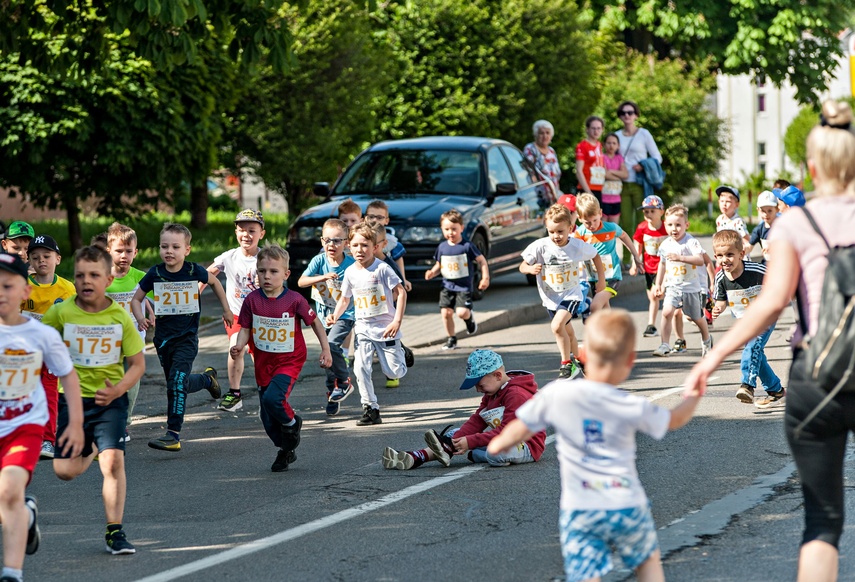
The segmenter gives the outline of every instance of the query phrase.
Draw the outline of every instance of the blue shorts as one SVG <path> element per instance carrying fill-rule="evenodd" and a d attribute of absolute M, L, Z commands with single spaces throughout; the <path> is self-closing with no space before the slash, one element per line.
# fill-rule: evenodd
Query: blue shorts
<path fill-rule="evenodd" d="M 123 439 L 125 433 L 129 401 L 126 393 L 105 406 L 96 405 L 94 397 L 82 398 L 83 404 L 83 430 L 85 439 L 82 456 L 86 457 L 92 454 L 93 448 L 100 452 L 109 449 L 125 450 Z M 58 406 L 57 427 L 57 442 L 67 427 L 69 422 L 67 405 L 64 394 L 60 394 Z M 63 453 L 58 446 L 55 453 L 55 458 L 70 458 L 69 454 Z"/>
<path fill-rule="evenodd" d="M 555 316 L 558 311 L 567 311 L 571 313 L 571 319 L 579 318 L 582 314 L 580 309 L 584 304 L 585 302 L 581 300 L 572 300 L 568 299 L 563 301 L 558 305 L 556 310 L 546 309 L 551 321 Z M 589 306 L 587 310 L 589 311 Z"/>
<path fill-rule="evenodd" d="M 567 582 L 575 582 L 603 576 L 612 570 L 611 551 L 613 545 L 627 567 L 634 570 L 650 557 L 658 548 L 658 542 L 649 503 L 646 507 L 635 507 L 617 510 L 560 510 L 560 532 L 562 551 Z"/>

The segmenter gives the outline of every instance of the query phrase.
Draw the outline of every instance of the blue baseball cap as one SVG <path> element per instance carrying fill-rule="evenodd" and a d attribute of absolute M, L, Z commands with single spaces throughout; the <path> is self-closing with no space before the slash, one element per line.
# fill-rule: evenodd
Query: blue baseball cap
<path fill-rule="evenodd" d="M 791 185 L 783 189 L 773 189 L 773 192 L 777 198 L 784 202 L 786 205 L 791 207 L 796 206 L 805 206 L 806 200 L 803 192 L 794 186 Z"/>
<path fill-rule="evenodd" d="M 492 350 L 476 350 L 469 355 L 467 366 L 466 377 L 460 387 L 462 391 L 473 387 L 485 376 L 495 371 L 504 366 L 501 356 Z"/>

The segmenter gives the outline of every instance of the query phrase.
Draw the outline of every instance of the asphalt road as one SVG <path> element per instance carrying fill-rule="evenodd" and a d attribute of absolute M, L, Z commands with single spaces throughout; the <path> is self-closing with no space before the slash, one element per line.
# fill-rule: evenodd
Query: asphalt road
<path fill-rule="evenodd" d="M 325 388 L 310 345 L 310 357 L 291 402 L 305 420 L 297 461 L 285 474 L 269 472 L 276 451 L 265 435 L 257 415 L 258 397 L 246 398 L 246 408 L 236 413 L 219 413 L 207 393 L 191 394 L 180 454 L 150 450 L 145 443 L 165 430 L 165 382 L 151 354 L 127 452 L 128 489 L 125 528 L 138 554 L 114 557 L 103 551 L 104 516 L 100 493 L 101 476 L 96 465 L 74 482 L 59 482 L 47 461 L 39 464 L 30 491 L 39 497 L 43 540 L 40 552 L 26 560 L 27 580 L 298 580 L 555 580 L 564 578 L 557 529 L 559 481 L 554 445 L 549 445 L 540 463 L 499 469 L 483 467 L 457 457 L 448 470 L 435 463 L 408 472 L 385 471 L 379 463 L 384 446 L 402 449 L 421 448 L 424 430 L 464 421 L 479 403 L 478 395 L 458 390 L 469 350 L 486 346 L 501 352 L 508 367 L 532 370 L 542 385 L 556 376 L 559 358 L 545 317 L 510 329 L 460 338 L 460 349 L 448 353 L 434 346 L 416 350 L 416 364 L 395 390 L 384 389 L 380 371 L 374 374 L 384 425 L 357 428 L 358 395 L 351 396 L 334 419 L 324 415 Z M 793 580 L 801 525 L 801 502 L 782 428 L 783 406 L 763 411 L 738 402 L 734 396 L 740 377 L 736 355 L 719 370 L 693 422 L 661 441 L 639 437 L 639 470 L 651 501 L 664 552 L 666 576 L 672 580 Z M 670 407 L 679 402 L 679 386 L 692 363 L 700 357 L 700 335 L 687 323 L 688 353 L 665 359 L 649 356 L 659 338 L 640 339 L 638 364 L 624 387 Z M 197 366 L 225 367 L 224 338 L 215 328 L 202 338 Z M 492 300 L 510 306 L 535 299 L 520 277 L 496 286 Z M 775 370 L 784 378 L 788 369 L 787 325 L 782 321 L 767 350 Z M 646 300 L 639 294 L 615 300 L 614 305 L 631 309 L 640 328 L 645 324 Z M 435 310 L 434 293 L 414 294 L 413 312 Z M 841 580 L 855 580 L 848 547 L 844 538 Z M 623 580 L 630 574 L 619 569 L 609 580 Z M 715 334 L 727 326 L 718 322 Z"/>

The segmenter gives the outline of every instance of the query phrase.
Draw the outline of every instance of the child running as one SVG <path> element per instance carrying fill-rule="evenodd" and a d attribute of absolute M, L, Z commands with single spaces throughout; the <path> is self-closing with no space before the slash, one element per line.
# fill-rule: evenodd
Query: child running
<path fill-rule="evenodd" d="M 363 414 L 356 424 L 362 426 L 381 424 L 382 420 L 372 379 L 373 357 L 376 353 L 382 370 L 387 378 L 402 378 L 407 372 L 404 351 L 401 344 L 400 328 L 406 305 L 406 293 L 400 279 L 386 263 L 376 258 L 374 254 L 377 246 L 375 231 L 369 224 L 361 224 L 349 230 L 350 251 L 356 262 L 346 269 L 342 282 L 341 295 L 333 313 L 327 317 L 327 326 L 333 326 L 343 316 L 353 298 L 355 317 L 355 345 L 354 372 L 360 394 Z"/>
<path fill-rule="evenodd" d="M 715 191 L 719 199 L 719 205 L 721 214 L 716 220 L 716 231 L 729 230 L 735 230 L 743 239 L 745 245 L 749 244 L 749 234 L 743 220 L 738 213 L 740 201 L 740 195 L 738 189 L 725 185 L 717 187 Z"/>
<path fill-rule="evenodd" d="M 665 228 L 670 236 L 660 244 L 659 251 L 660 260 L 655 283 L 651 290 L 656 299 L 664 297 L 661 321 L 661 334 L 662 342 L 652 355 L 664 357 L 672 353 L 669 343 L 673 321 L 679 310 L 689 317 L 699 328 L 702 338 L 702 357 L 712 348 L 712 341 L 703 312 L 703 294 L 698 270 L 705 268 L 705 252 L 697 240 L 686 232 L 688 227 L 688 210 L 683 204 L 677 204 L 668 208 L 665 213 Z"/>
<path fill-rule="evenodd" d="M 434 256 L 436 262 L 433 267 L 425 272 L 425 279 L 430 280 L 438 274 L 442 275 L 443 279 L 439 305 L 448 339 L 442 349 L 449 350 L 456 349 L 457 343 L 453 318 L 455 311 L 458 317 L 464 321 L 468 335 L 476 333 L 477 327 L 472 310 L 472 297 L 475 264 L 481 271 L 481 278 L 478 287 L 481 291 L 487 289 L 490 283 L 489 268 L 486 260 L 479 250 L 469 241 L 464 239 L 462 234 L 465 226 L 462 215 L 457 210 L 449 210 L 441 215 L 440 227 L 445 240 L 439 244 Z"/>
<path fill-rule="evenodd" d="M 406 272 L 403 257 L 406 252 L 405 248 L 394 235 L 390 234 L 387 229 L 387 244 L 384 253 L 390 257 L 397 267 L 399 276 L 400 276 L 405 289 L 408 293 L 412 287 L 411 283 L 406 279 Z M 373 200 L 368 204 L 364 218 L 371 226 L 380 225 L 385 229 L 390 221 L 388 206 L 381 200 Z"/>
<path fill-rule="evenodd" d="M 652 287 L 655 281 L 660 259 L 658 252 L 660 244 L 668 237 L 662 218 L 664 214 L 664 204 L 661 198 L 655 195 L 646 196 L 640 208 L 644 215 L 645 221 L 639 224 L 633 237 L 637 252 L 643 256 L 643 267 L 649 304 L 648 311 L 648 323 L 643 333 L 643 337 L 656 337 L 659 333 L 655 325 L 659 309 L 659 299 L 652 294 Z M 630 269 L 629 273 L 633 276 L 637 274 L 637 268 L 634 264 Z M 678 336 L 682 336 L 681 326 L 677 328 Z"/>
<path fill-rule="evenodd" d="M 118 304 L 106 295 L 106 290 L 112 281 L 112 259 L 103 248 L 96 246 L 82 247 L 75 255 L 74 277 L 77 294 L 70 300 L 51 306 L 42 321 L 61 333 L 80 380 L 83 409 L 83 429 L 85 442 L 81 453 L 58 447 L 54 461 L 54 471 L 61 480 L 71 480 L 81 475 L 88 469 L 96 455 L 103 478 L 102 493 L 106 516 L 106 550 L 114 555 L 135 553 L 135 548 L 127 539 L 122 525 L 126 495 L 125 452 L 124 436 L 128 405 L 127 391 L 141 378 L 145 370 L 144 345 L 131 316 Z M 69 401 L 77 396 L 69 392 L 60 397 L 57 434 L 60 445 L 67 427 L 76 427 L 75 413 L 78 404 Z"/>
<path fill-rule="evenodd" d="M 492 350 L 475 350 L 468 358 L 466 376 L 460 388 L 464 390 L 474 387 L 483 396 L 479 407 L 461 427 L 453 429 L 451 424 L 438 433 L 432 430 L 426 431 L 424 438 L 429 448 L 410 451 L 397 451 L 389 447 L 385 448 L 382 461 L 384 468 L 403 470 L 416 468 L 427 462 L 435 460 L 446 467 L 450 466 L 452 455 L 466 455 L 470 461 L 476 463 L 486 463 L 496 467 L 533 462 L 539 460 L 545 447 L 545 432 L 539 432 L 506 454 L 490 455 L 486 450 L 489 441 L 515 418 L 515 411 L 538 391 L 533 373 L 525 371 L 506 371 L 502 357 Z"/>
<path fill-rule="evenodd" d="M 250 293 L 243 302 L 237 322 L 239 329 L 236 342 L 229 350 L 232 358 L 243 357 L 244 350 L 250 342 L 254 347 L 256 381 L 259 387 L 260 401 L 259 415 L 266 432 L 279 451 L 271 468 L 271 472 L 283 472 L 296 461 L 295 449 L 300 444 L 302 420 L 295 412 L 287 400 L 307 358 L 307 350 L 300 323 L 310 325 L 321 346 L 320 365 L 325 368 L 331 365 L 330 347 L 322 324 L 303 296 L 286 288 L 285 283 L 290 273 L 288 253 L 277 244 L 266 244 L 257 254 L 258 279 L 261 288 Z"/>
<path fill-rule="evenodd" d="M 613 569 L 611 551 L 614 546 L 627 568 L 633 569 L 641 582 L 664 580 L 656 531 L 648 501 L 636 468 L 636 434 L 640 431 L 660 441 L 669 430 L 680 428 L 690 420 L 700 398 L 697 392 L 690 393 L 672 410 L 661 408 L 645 398 L 622 391 L 616 386 L 628 378 L 635 360 L 636 329 L 628 312 L 620 308 L 595 313 L 587 322 L 587 380 L 576 380 L 571 387 L 561 379 L 550 383 L 516 411 L 517 418 L 488 444 L 487 453 L 497 456 L 551 426 L 555 429 L 561 477 L 560 534 L 566 581 L 571 582 L 598 580 Z"/>
<path fill-rule="evenodd" d="M 768 246 L 767 239 L 773 222 L 778 214 L 778 199 L 773 192 L 767 190 L 762 192 L 758 197 L 757 202 L 757 206 L 761 221 L 752 231 L 749 238 L 749 246 L 745 248 L 745 252 L 746 256 L 750 255 L 752 250 L 755 245 L 759 244 L 762 251 L 762 256 L 761 263 L 765 263 L 768 259 Z"/>
<path fill-rule="evenodd" d="M 264 238 L 265 233 L 263 214 L 257 210 L 245 209 L 238 213 L 234 221 L 236 238 L 239 246 L 216 257 L 207 270 L 215 277 L 221 272 L 225 272 L 226 282 L 225 290 L 230 308 L 236 319 L 240 312 L 244 299 L 256 288 L 256 263 L 260 240 Z M 241 397 L 241 380 L 244 370 L 244 357 L 227 359 L 229 390 L 219 403 L 218 409 L 229 412 L 239 411 L 243 405 Z M 236 335 L 239 329 L 235 322 L 225 324 L 230 346 L 235 345 Z M 199 284 L 200 291 L 204 288 L 204 284 Z M 252 356 L 252 347 L 249 354 Z"/>
<path fill-rule="evenodd" d="M 298 287 L 311 287 L 311 296 L 315 302 L 315 309 L 324 327 L 331 354 L 331 365 L 326 371 L 326 383 L 327 395 L 326 414 L 333 417 L 339 413 L 341 404 L 354 390 L 350 379 L 342 345 L 353 329 L 355 318 L 353 306 L 349 306 L 333 326 L 326 326 L 326 318 L 334 312 L 338 300 L 341 296 L 341 286 L 345 270 L 356 262 L 351 256 L 344 253 L 348 240 L 347 235 L 349 229 L 340 219 L 329 219 L 323 225 L 321 239 L 324 251 L 314 257 L 298 280 Z"/>
<path fill-rule="evenodd" d="M 735 231 L 726 230 L 715 233 L 712 241 L 715 257 L 721 269 L 715 278 L 713 316 L 717 318 L 729 307 L 733 316 L 738 319 L 743 317 L 747 309 L 760 293 L 766 270 L 763 264 L 743 261 L 744 252 L 741 238 Z M 746 344 L 742 352 L 741 361 L 742 382 L 735 396 L 741 401 L 748 404 L 754 403 L 758 408 L 767 408 L 784 398 L 785 392 L 780 380 L 769 364 L 764 351 L 765 346 L 775 328 L 774 322 L 766 331 Z M 762 383 L 768 395 L 762 400 L 755 402 L 754 394 L 758 378 Z"/>
<path fill-rule="evenodd" d="M 45 427 L 49 417 L 46 396 L 41 384 L 42 370 L 47 366 L 61 377 L 67 396 L 70 400 L 69 425 L 56 445 L 72 456 L 79 455 L 83 447 L 82 410 L 78 378 L 64 343 L 56 330 L 20 313 L 18 307 L 30 294 L 27 264 L 17 255 L 2 253 L 0 259 L 0 362 L 3 380 L 0 384 L 0 454 L 3 460 L 0 472 L 0 519 L 3 541 L 3 567 L 0 579 L 12 582 L 22 582 L 24 557 L 36 552 L 40 543 L 36 498 L 25 494 L 38 460 Z"/>
<path fill-rule="evenodd" d="M 6 232 L 5 237 L 0 240 L 0 244 L 4 252 L 17 255 L 26 263 L 28 260 L 28 248 L 35 235 L 33 227 L 28 223 L 21 221 L 15 221 L 10 224 Z"/>
<path fill-rule="evenodd" d="M 575 354 L 578 354 L 578 342 L 570 320 L 578 314 L 580 306 L 585 304 L 587 283 L 582 286 L 587 274 L 582 262 L 593 259 L 598 275 L 596 292 L 604 291 L 606 281 L 602 260 L 593 246 L 571 236 L 575 222 L 573 214 L 563 204 L 555 204 L 548 209 L 545 215 L 545 224 L 548 236 L 531 243 L 522 253 L 523 260 L 519 268 L 520 272 L 537 276 L 538 291 L 551 320 L 551 328 L 556 340 L 561 358 L 559 378 L 574 378 L 581 373 L 582 367 Z"/>
<path fill-rule="evenodd" d="M 163 262 L 151 268 L 141 281 L 132 301 L 132 310 L 140 329 L 147 330 L 150 324 L 142 312 L 141 303 L 147 293 L 153 291 L 156 321 L 154 343 L 167 382 L 167 433 L 162 437 L 150 440 L 148 446 L 155 449 L 173 452 L 181 451 L 180 434 L 184 419 L 187 394 L 206 389 L 215 400 L 221 396 L 216 369 L 207 367 L 203 374 L 191 374 L 192 366 L 198 352 L 198 332 L 200 317 L 198 282 L 210 285 L 221 305 L 223 321 L 230 325 L 235 321 L 221 284 L 199 264 L 184 260 L 191 251 L 191 233 L 184 225 L 166 222 L 160 234 L 160 256 Z"/>

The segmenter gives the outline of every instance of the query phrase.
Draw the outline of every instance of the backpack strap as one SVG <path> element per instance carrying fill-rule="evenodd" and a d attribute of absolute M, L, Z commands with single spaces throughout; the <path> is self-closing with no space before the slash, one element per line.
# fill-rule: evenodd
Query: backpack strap
<path fill-rule="evenodd" d="M 804 338 L 808 338 L 808 321 L 809 313 L 807 309 L 807 298 L 802 298 L 798 285 L 796 295 L 799 318 L 799 324 Z M 831 247 L 828 241 L 820 229 L 815 219 L 806 207 L 802 206 L 800 208 L 814 231 L 820 237 L 830 252 Z"/>

